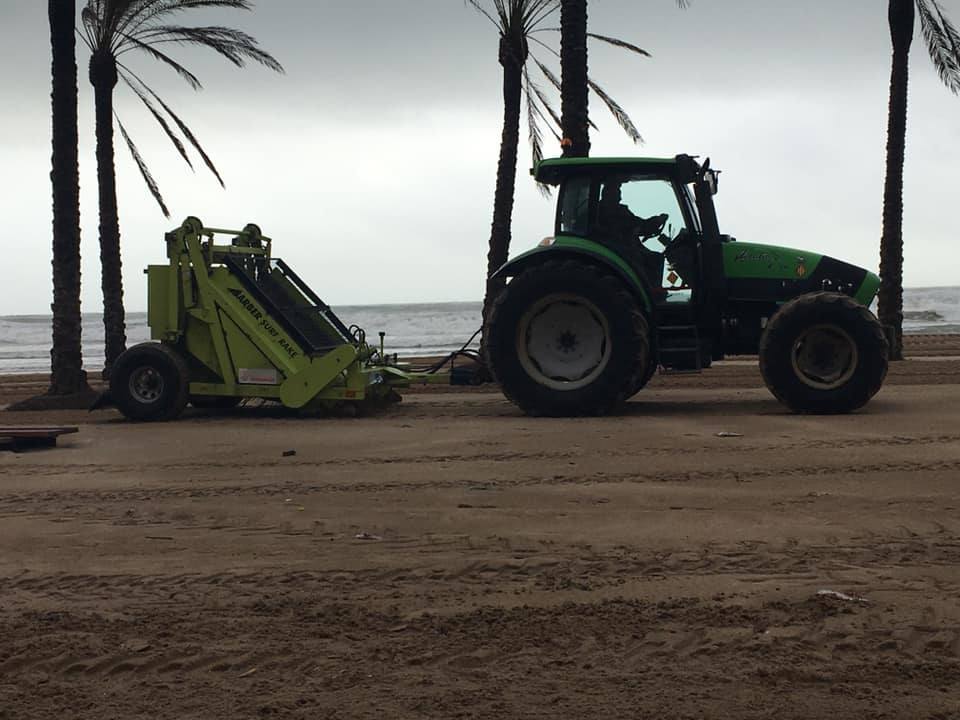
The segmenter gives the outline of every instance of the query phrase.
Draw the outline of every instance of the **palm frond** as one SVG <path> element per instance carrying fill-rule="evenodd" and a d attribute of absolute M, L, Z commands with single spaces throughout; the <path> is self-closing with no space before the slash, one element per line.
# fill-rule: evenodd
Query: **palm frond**
<path fill-rule="evenodd" d="M 200 9 L 221 8 L 251 11 L 254 5 L 248 0 L 139 0 L 139 7 L 127 13 L 126 22 L 118 28 L 118 33 L 135 34 L 137 30 L 160 18 L 192 9 Z"/>
<path fill-rule="evenodd" d="M 561 83 L 559 78 L 557 78 L 550 68 L 534 57 L 535 64 L 536 63 L 541 71 L 553 87 L 559 92 L 561 91 Z M 587 122 L 590 129 L 596 130 L 598 129 L 593 120 L 588 117 Z M 562 124 L 559 122 L 558 126 Z"/>
<path fill-rule="evenodd" d="M 122 68 L 120 73 L 119 73 L 125 84 L 133 91 L 156 120 L 189 167 L 194 171 L 194 167 L 180 138 L 175 134 L 167 121 L 151 102 L 144 92 L 136 85 L 139 84 L 146 87 L 142 80 L 125 68 Z"/>
<path fill-rule="evenodd" d="M 560 56 L 557 49 L 539 39 L 536 34 L 542 32 L 560 32 L 558 27 L 544 27 L 544 21 L 560 10 L 561 0 L 465 0 L 466 4 L 480 13 L 497 28 L 502 38 L 508 38 L 510 45 L 507 49 L 535 44 L 556 58 Z M 524 93 L 528 102 L 527 111 L 528 137 L 535 157 L 542 152 L 542 134 L 537 122 L 542 120 L 556 137 L 554 126 L 561 126 L 560 117 L 553 108 L 545 91 L 530 79 L 527 66 L 530 61 L 534 63 L 555 91 L 561 92 L 561 82 L 557 74 L 531 52 L 525 52 L 520 65 L 523 70 Z M 633 142 L 642 144 L 643 138 L 627 113 L 606 91 L 590 78 L 587 85 L 598 96 Z M 651 54 L 635 44 L 602 34 L 588 33 L 588 37 L 649 58 Z M 684 8 L 690 6 L 690 0 L 677 0 L 679 7 Z M 590 128 L 597 129 L 596 125 L 588 116 L 587 123 Z"/>
<path fill-rule="evenodd" d="M 153 58 L 167 65 L 176 71 L 194 90 L 198 90 L 202 89 L 202 85 L 200 81 L 194 74 L 172 58 L 149 44 L 130 38 L 131 49 L 137 49 L 141 50 Z M 126 50 L 122 50 L 117 54 L 123 54 Z"/>
<path fill-rule="evenodd" d="M 130 152 L 143 178 L 155 200 L 160 207 L 165 217 L 169 219 L 170 213 L 163 199 L 158 186 L 150 171 L 136 146 L 123 125 L 118 118 L 116 118 L 118 126 Z"/>
<path fill-rule="evenodd" d="M 547 114 L 555 125 L 546 124 L 559 143 L 561 139 L 559 135 L 554 129 L 554 127 L 560 128 L 562 124 L 560 116 L 552 106 L 549 99 L 541 88 L 535 83 L 529 82 L 528 92 L 532 90 L 536 98 L 543 109 L 539 116 L 543 117 L 543 111 Z"/>
<path fill-rule="evenodd" d="M 554 88 L 559 92 L 561 88 L 561 81 L 550 68 L 534 57 L 534 60 L 540 70 Z"/>
<path fill-rule="evenodd" d="M 524 67 L 524 92 L 527 108 L 528 138 L 532 153 L 532 167 L 536 167 L 543 159 L 543 140 L 538 121 L 543 115 L 537 105 L 537 89 L 531 80 L 528 71 Z M 537 186 L 542 196 L 548 197 L 552 194 L 549 185 L 537 182 Z"/>
<path fill-rule="evenodd" d="M 537 121 L 537 115 L 534 109 L 532 98 L 532 93 L 526 93 L 527 116 L 528 132 L 528 138 L 531 148 L 533 165 L 535 165 L 543 159 L 543 137 Z"/>
<path fill-rule="evenodd" d="M 942 82 L 955 94 L 960 94 L 960 35 L 955 27 L 945 15 L 938 0 L 915 0 L 921 22 L 921 31 L 927 46 L 928 52 Z"/>
<path fill-rule="evenodd" d="M 629 116 L 621 106 L 593 80 L 588 78 L 588 85 L 607 107 L 620 126 L 632 141 L 637 144 L 641 144 L 644 142 L 642 137 Z"/>
<path fill-rule="evenodd" d="M 489 10 L 481 0 L 465 0 L 466 3 L 487 18 L 498 30 L 501 36 L 523 37 L 534 31 L 545 19 L 559 10 L 561 0 L 492 0 L 493 10 Z"/>
<path fill-rule="evenodd" d="M 651 57 L 651 54 L 647 51 L 633 44 L 620 39 L 588 32 L 588 37 L 596 39 L 619 48 L 627 50 L 646 57 Z"/>
<path fill-rule="evenodd" d="M 639 54 L 646 57 L 653 57 L 649 52 L 629 42 L 616 38 L 599 34 L 588 32 L 586 36 L 626 50 Z M 539 31 L 546 32 L 561 33 L 560 27 L 552 27 L 550 28 L 543 28 Z"/>
<path fill-rule="evenodd" d="M 465 0 L 465 2 L 471 6 L 489 20 L 498 30 L 502 30 L 503 26 L 502 18 L 500 19 L 495 18 L 480 4 L 479 0 Z"/>
<path fill-rule="evenodd" d="M 128 36 L 128 40 L 135 41 L 151 47 L 162 44 L 196 45 L 212 49 L 238 67 L 244 67 L 247 60 L 251 60 L 279 73 L 285 72 L 283 66 L 269 53 L 259 48 L 256 39 L 244 32 L 231 28 L 219 26 L 196 27 L 195 26 L 154 26 L 140 31 L 136 34 Z"/>
<path fill-rule="evenodd" d="M 195 135 L 177 114 L 148 86 L 144 85 L 144 87 L 147 91 L 172 119 L 186 139 L 197 152 L 200 156 L 206 166 L 217 179 L 222 188 L 226 186 L 223 179 L 207 153 L 200 144 Z"/>

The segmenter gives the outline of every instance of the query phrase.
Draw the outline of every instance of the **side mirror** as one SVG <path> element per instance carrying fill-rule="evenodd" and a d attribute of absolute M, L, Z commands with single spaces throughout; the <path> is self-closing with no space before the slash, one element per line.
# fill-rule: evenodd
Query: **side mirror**
<path fill-rule="evenodd" d="M 718 192 L 718 179 L 719 173 L 711 169 L 707 169 L 704 173 L 703 179 L 710 191 L 711 195 L 716 195 Z"/>

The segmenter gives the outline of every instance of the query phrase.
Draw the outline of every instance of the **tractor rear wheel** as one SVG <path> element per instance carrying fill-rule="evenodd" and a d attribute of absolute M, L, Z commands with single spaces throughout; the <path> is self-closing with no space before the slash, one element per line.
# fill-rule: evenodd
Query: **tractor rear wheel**
<path fill-rule="evenodd" d="M 524 271 L 509 283 L 494 303 L 484 332 L 484 345 L 487 365 L 507 397 L 529 415 L 541 416 L 601 415 L 610 411 L 640 387 L 651 363 L 648 325 L 636 301 L 619 280 L 592 265 L 570 260 L 548 261 Z"/>
<path fill-rule="evenodd" d="M 185 361 L 177 351 L 167 345 L 156 343 L 143 343 L 130 348 L 119 356 L 110 375 L 110 396 L 122 413 L 129 419 L 139 421 L 162 421 L 174 419 L 181 414 L 188 400 L 189 372 Z"/>
<path fill-rule="evenodd" d="M 868 309 L 846 295 L 828 292 L 819 292 L 801 296 L 785 304 L 769 321 L 760 343 L 760 369 L 767 386 L 777 399 L 795 412 L 821 414 L 848 413 L 863 407 L 880 389 L 888 369 L 888 345 L 881 324 Z"/>

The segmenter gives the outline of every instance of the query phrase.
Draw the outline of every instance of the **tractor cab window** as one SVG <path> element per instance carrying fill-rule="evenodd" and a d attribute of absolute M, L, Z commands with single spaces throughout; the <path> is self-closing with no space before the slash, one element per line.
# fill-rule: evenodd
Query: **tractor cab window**
<path fill-rule="evenodd" d="M 558 228 L 559 234 L 586 236 L 588 232 L 589 206 L 591 186 L 591 179 L 587 176 L 570 178 L 564 185 L 561 191 Z"/>
<path fill-rule="evenodd" d="M 674 185 L 667 179 L 645 176 L 616 176 L 605 178 L 601 184 L 595 224 L 598 236 L 608 242 L 631 247 L 639 259 L 650 282 L 661 286 L 665 291 L 685 289 L 689 284 L 677 264 L 664 255 L 665 248 L 671 247 L 678 236 L 687 230 L 686 220 Z M 693 268 L 687 267 L 687 275 Z"/>
<path fill-rule="evenodd" d="M 669 180 L 640 177 L 622 178 L 609 178 L 601 186 L 597 223 L 599 228 L 610 234 L 630 233 L 649 250 L 661 252 L 663 245 L 659 239 L 662 235 L 667 240 L 673 240 L 686 225 L 673 184 Z"/>

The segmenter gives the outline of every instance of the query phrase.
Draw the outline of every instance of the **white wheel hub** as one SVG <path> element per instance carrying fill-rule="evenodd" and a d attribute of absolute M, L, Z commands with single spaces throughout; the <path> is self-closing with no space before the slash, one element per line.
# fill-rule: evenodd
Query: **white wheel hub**
<path fill-rule="evenodd" d="M 529 308 L 518 325 L 517 348 L 522 367 L 533 380 L 545 386 L 561 390 L 575 390 L 589 385 L 604 371 L 611 357 L 612 345 L 607 319 L 591 301 L 574 294 L 553 294 L 540 299 Z"/>
<path fill-rule="evenodd" d="M 832 390 L 841 387 L 849 381 L 856 371 L 859 361 L 859 354 L 857 344 L 847 332 L 838 326 L 825 324 L 811 327 L 802 332 L 793 345 L 791 360 L 794 372 L 803 383 L 812 388 L 820 390 Z"/>

